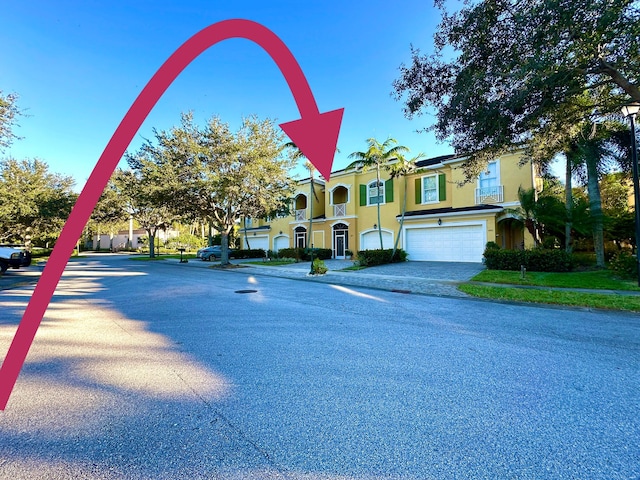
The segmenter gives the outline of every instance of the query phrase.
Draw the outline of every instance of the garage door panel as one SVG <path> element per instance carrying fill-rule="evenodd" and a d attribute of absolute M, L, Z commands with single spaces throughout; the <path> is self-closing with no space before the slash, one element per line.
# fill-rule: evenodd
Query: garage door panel
<path fill-rule="evenodd" d="M 262 249 L 266 251 L 269 249 L 269 240 L 268 236 L 253 237 L 249 236 L 248 239 L 250 247 L 253 250 Z"/>
<path fill-rule="evenodd" d="M 361 236 L 361 250 L 376 250 L 380 249 L 380 237 L 378 231 L 372 231 L 366 233 Z M 383 242 L 383 247 L 386 249 L 393 248 L 393 241 L 392 234 L 383 230 L 382 234 Z"/>
<path fill-rule="evenodd" d="M 280 236 L 282 237 L 276 237 L 274 241 L 274 251 L 278 251 L 281 249 L 288 248 L 289 246 L 289 239 L 288 237 L 284 237 Z"/>
<path fill-rule="evenodd" d="M 405 230 L 406 248 L 410 260 L 428 261 L 477 262 L 481 262 L 484 249 L 484 227 L 480 225 L 468 225 L 465 226 L 410 228 Z"/>

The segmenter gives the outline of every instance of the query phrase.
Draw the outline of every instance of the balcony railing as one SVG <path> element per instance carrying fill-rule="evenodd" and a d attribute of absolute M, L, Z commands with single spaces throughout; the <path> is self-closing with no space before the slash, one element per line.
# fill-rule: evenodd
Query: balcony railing
<path fill-rule="evenodd" d="M 492 203 L 498 203 L 503 202 L 503 186 L 501 185 L 496 186 L 481 188 L 476 189 L 475 198 L 475 204 Z"/>
<path fill-rule="evenodd" d="M 334 217 L 341 217 L 346 216 L 346 204 L 344 203 L 342 204 L 335 204 L 334 207 Z"/>
<path fill-rule="evenodd" d="M 296 222 L 297 221 L 302 221 L 306 220 L 306 209 L 299 209 L 301 210 L 296 210 L 295 215 Z"/>

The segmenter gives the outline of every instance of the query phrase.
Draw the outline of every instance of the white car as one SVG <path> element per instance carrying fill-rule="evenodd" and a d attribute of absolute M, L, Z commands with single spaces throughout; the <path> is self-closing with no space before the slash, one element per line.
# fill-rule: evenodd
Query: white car
<path fill-rule="evenodd" d="M 31 265 L 31 254 L 27 251 L 11 247 L 0 247 L 0 273 L 4 273 L 9 268 L 17 269 L 21 267 L 25 267 Z"/>

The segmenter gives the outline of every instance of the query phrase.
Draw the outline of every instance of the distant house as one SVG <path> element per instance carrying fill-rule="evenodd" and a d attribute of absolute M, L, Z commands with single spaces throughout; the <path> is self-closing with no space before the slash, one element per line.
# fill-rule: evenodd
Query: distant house
<path fill-rule="evenodd" d="M 398 231 L 404 195 L 408 195 L 404 225 L 401 232 L 399 246 L 407 252 L 409 260 L 481 262 L 486 242 L 494 241 L 504 248 L 524 248 L 534 245 L 533 239 L 511 211 L 519 206 L 518 187 L 529 189 L 542 186 L 535 168 L 530 163 L 520 164 L 521 155 L 509 154 L 491 161 L 484 172 L 475 181 L 459 186 L 464 179 L 461 167 L 464 158 L 451 155 L 428 159 L 417 162 L 418 171 L 408 177 L 406 193 L 403 178 L 391 179 L 387 171 L 382 171 L 382 182 L 377 186 L 375 171 L 348 169 L 333 172 L 330 181 L 315 180 L 315 195 L 311 191 L 309 178 L 298 182 L 291 204 L 290 214 L 278 218 L 250 219 L 247 228 L 240 228 L 242 247 L 270 249 L 274 251 L 287 247 L 308 247 L 310 242 L 314 247 L 332 249 L 334 258 L 345 258 L 347 250 L 355 251 L 380 248 L 380 236 L 378 231 L 377 204 L 381 206 L 382 239 L 384 248 L 392 248 Z M 311 211 L 313 211 L 312 239 L 308 238 Z"/>
<path fill-rule="evenodd" d="M 93 235 L 92 240 L 92 246 L 89 248 L 98 249 L 109 249 L 113 251 L 123 250 L 127 247 L 129 240 L 129 230 L 121 230 L 111 236 L 110 234 Z M 134 249 L 143 245 L 141 238 L 149 236 L 145 229 L 133 229 L 131 238 L 132 242 L 131 244 Z M 156 240 L 163 244 L 170 239 L 179 236 L 178 230 L 168 229 L 166 231 L 159 230 L 156 235 Z"/>

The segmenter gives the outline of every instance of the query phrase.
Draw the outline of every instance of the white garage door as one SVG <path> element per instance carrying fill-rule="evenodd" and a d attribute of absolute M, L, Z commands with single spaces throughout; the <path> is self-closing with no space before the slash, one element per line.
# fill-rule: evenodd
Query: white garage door
<path fill-rule="evenodd" d="M 289 238 L 285 236 L 279 236 L 274 239 L 274 251 L 276 252 L 284 248 L 289 248 Z"/>
<path fill-rule="evenodd" d="M 361 237 L 361 250 L 375 250 L 380 249 L 380 241 L 379 232 L 376 230 L 365 233 Z M 384 249 L 388 249 L 393 248 L 393 244 L 392 235 L 390 232 L 382 231 L 383 245 Z"/>
<path fill-rule="evenodd" d="M 262 249 L 266 252 L 269 248 L 269 236 L 249 236 L 248 241 L 251 249 Z"/>
<path fill-rule="evenodd" d="M 484 227 L 480 225 L 471 225 L 467 226 L 459 226 L 424 228 L 406 229 L 406 250 L 409 256 L 409 260 L 416 261 L 441 261 L 464 262 L 481 262 L 484 249 Z"/>

